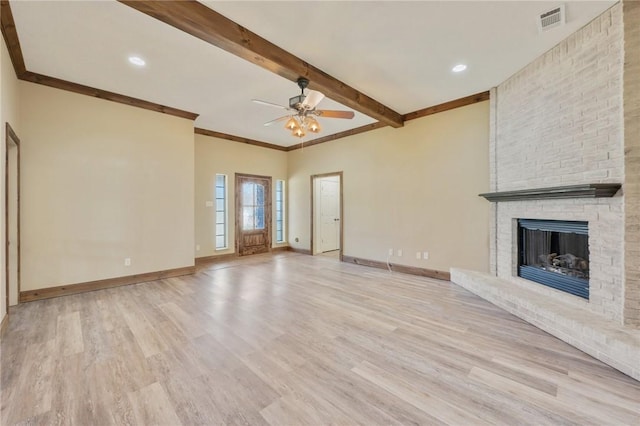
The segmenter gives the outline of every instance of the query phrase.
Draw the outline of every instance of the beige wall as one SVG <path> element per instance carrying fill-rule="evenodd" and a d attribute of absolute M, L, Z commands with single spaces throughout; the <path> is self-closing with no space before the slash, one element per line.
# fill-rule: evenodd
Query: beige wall
<path fill-rule="evenodd" d="M 235 252 L 235 234 L 234 223 L 235 207 L 234 202 L 235 180 L 235 173 L 253 174 L 272 177 L 272 203 L 275 209 L 275 179 L 287 180 L 287 152 L 263 148 L 207 136 L 195 134 L 195 168 L 196 172 L 195 185 L 195 244 L 200 246 L 200 250 L 196 250 L 195 257 L 204 257 L 231 253 Z M 216 174 L 224 174 L 228 176 L 228 249 L 215 251 L 215 180 Z M 274 247 L 288 245 L 275 243 L 275 214 L 273 214 L 272 234 Z M 206 207 L 206 201 L 214 201 L 214 207 Z M 285 200 L 287 189 L 285 183 Z"/>
<path fill-rule="evenodd" d="M 4 195 L 5 187 L 5 123 L 9 122 L 14 130 L 20 135 L 20 124 L 18 118 L 18 81 L 15 74 L 4 39 L 2 38 L 0 54 L 0 133 L 2 136 L 0 138 L 0 187 L 3 195 L 0 199 L 0 282 L 0 320 L 3 319 L 7 311 L 6 302 L 6 291 L 5 272 L 6 256 L 5 249 L 6 239 L 4 222 L 5 212 L 5 199 Z"/>
<path fill-rule="evenodd" d="M 388 248 L 403 249 L 403 256 L 389 259 L 394 263 L 444 271 L 454 266 L 483 271 L 488 271 L 488 229 L 490 204 L 477 195 L 488 190 L 489 175 L 488 154 L 489 124 L 489 102 L 485 102 L 407 122 L 402 129 L 385 128 L 296 151 L 289 152 L 289 237 L 291 246 L 302 249 L 310 249 L 310 175 L 344 171 L 344 255 L 386 262 Z M 416 251 L 429 251 L 429 260 L 416 260 Z"/>
<path fill-rule="evenodd" d="M 234 173 L 258 174 L 287 181 L 288 240 L 293 247 L 308 249 L 310 241 L 310 175 L 343 170 L 345 194 L 345 255 L 385 261 L 388 248 L 403 249 L 403 258 L 392 257 L 392 262 L 446 271 L 450 266 L 487 270 L 487 229 L 489 205 L 476 194 L 488 190 L 488 103 L 482 103 L 408 122 L 402 130 L 389 128 L 287 153 L 199 135 L 193 136 L 193 125 L 190 121 L 20 81 L 21 115 L 27 124 L 22 135 L 23 185 L 23 272 L 22 291 L 192 265 L 195 246 L 200 245 L 195 258 L 234 252 L 234 226 L 229 226 L 229 249 L 215 251 L 215 208 L 206 206 L 206 201 L 214 201 L 215 173 L 229 175 L 229 223 L 234 224 Z M 430 251 L 430 260 L 416 260 L 415 251 Z M 125 257 L 133 259 L 130 267 L 123 266 Z"/>
<path fill-rule="evenodd" d="M 194 217 L 193 212 L 194 170 L 193 121 L 20 81 L 22 134 L 22 291 L 183 267 L 193 265 Z M 131 266 L 124 266 L 124 258 L 131 258 Z"/>

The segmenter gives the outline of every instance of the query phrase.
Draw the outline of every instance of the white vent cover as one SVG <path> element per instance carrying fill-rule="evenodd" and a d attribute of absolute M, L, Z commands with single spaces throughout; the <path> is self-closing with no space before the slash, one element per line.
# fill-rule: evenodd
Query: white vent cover
<path fill-rule="evenodd" d="M 561 5 L 541 14 L 538 19 L 538 27 L 540 32 L 548 30 L 565 24 L 565 9 L 564 5 Z"/>

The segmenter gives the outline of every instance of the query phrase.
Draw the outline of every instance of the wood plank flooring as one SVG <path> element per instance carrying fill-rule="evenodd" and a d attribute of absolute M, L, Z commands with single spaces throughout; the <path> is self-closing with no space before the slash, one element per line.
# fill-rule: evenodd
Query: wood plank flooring
<path fill-rule="evenodd" d="M 441 425 L 559 425 L 640 425 L 640 383 L 630 378 L 451 283 L 342 263 L 329 257 L 283 253 L 248 257 L 199 267 L 196 275 L 22 304 L 14 310 L 0 348 L 1 384 L 1 424 L 150 425 L 325 425 Z"/>

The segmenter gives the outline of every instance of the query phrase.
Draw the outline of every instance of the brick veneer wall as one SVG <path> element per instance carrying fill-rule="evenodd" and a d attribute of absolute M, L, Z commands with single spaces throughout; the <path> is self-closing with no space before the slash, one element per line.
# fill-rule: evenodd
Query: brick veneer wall
<path fill-rule="evenodd" d="M 625 52 L 624 69 L 624 105 L 625 147 L 625 178 L 624 182 L 625 202 L 625 285 L 624 324 L 640 327 L 640 2 L 624 0 L 623 4 L 624 26 L 624 48 Z"/>
<path fill-rule="evenodd" d="M 625 160 L 623 101 L 624 32 L 622 5 L 617 4 L 492 91 L 491 116 L 493 130 L 491 134 L 491 186 L 494 191 L 502 191 L 587 183 L 623 183 Z M 494 208 L 491 254 L 497 276 L 567 303 L 586 308 L 609 319 L 621 322 L 623 318 L 624 296 L 624 259 L 625 221 L 624 196 L 619 194 L 613 198 L 524 201 L 498 203 Z M 590 277 L 590 301 L 584 300 L 517 277 L 516 218 L 589 221 Z"/>

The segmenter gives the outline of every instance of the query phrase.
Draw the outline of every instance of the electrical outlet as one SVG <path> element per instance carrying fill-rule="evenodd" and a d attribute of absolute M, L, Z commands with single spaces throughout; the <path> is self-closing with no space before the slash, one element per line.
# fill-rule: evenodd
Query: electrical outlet
<path fill-rule="evenodd" d="M 427 251 L 423 252 L 423 259 L 428 260 L 429 258 L 429 252 L 425 252 Z"/>
<path fill-rule="evenodd" d="M 421 259 L 421 254 L 420 252 L 416 252 L 416 259 Z"/>
<path fill-rule="evenodd" d="M 402 249 L 398 249 L 397 251 L 397 255 L 398 257 L 402 257 L 403 252 Z"/>
<path fill-rule="evenodd" d="M 124 266 L 130 266 L 131 264 L 131 258 L 125 258 L 124 261 Z"/>
<path fill-rule="evenodd" d="M 196 251 L 200 251 L 200 245 L 196 245 Z"/>
<path fill-rule="evenodd" d="M 393 256 L 393 248 L 389 248 L 388 250 L 388 254 L 389 256 Z"/>
<path fill-rule="evenodd" d="M 205 207 L 213 207 L 213 201 L 206 201 L 205 203 Z"/>

